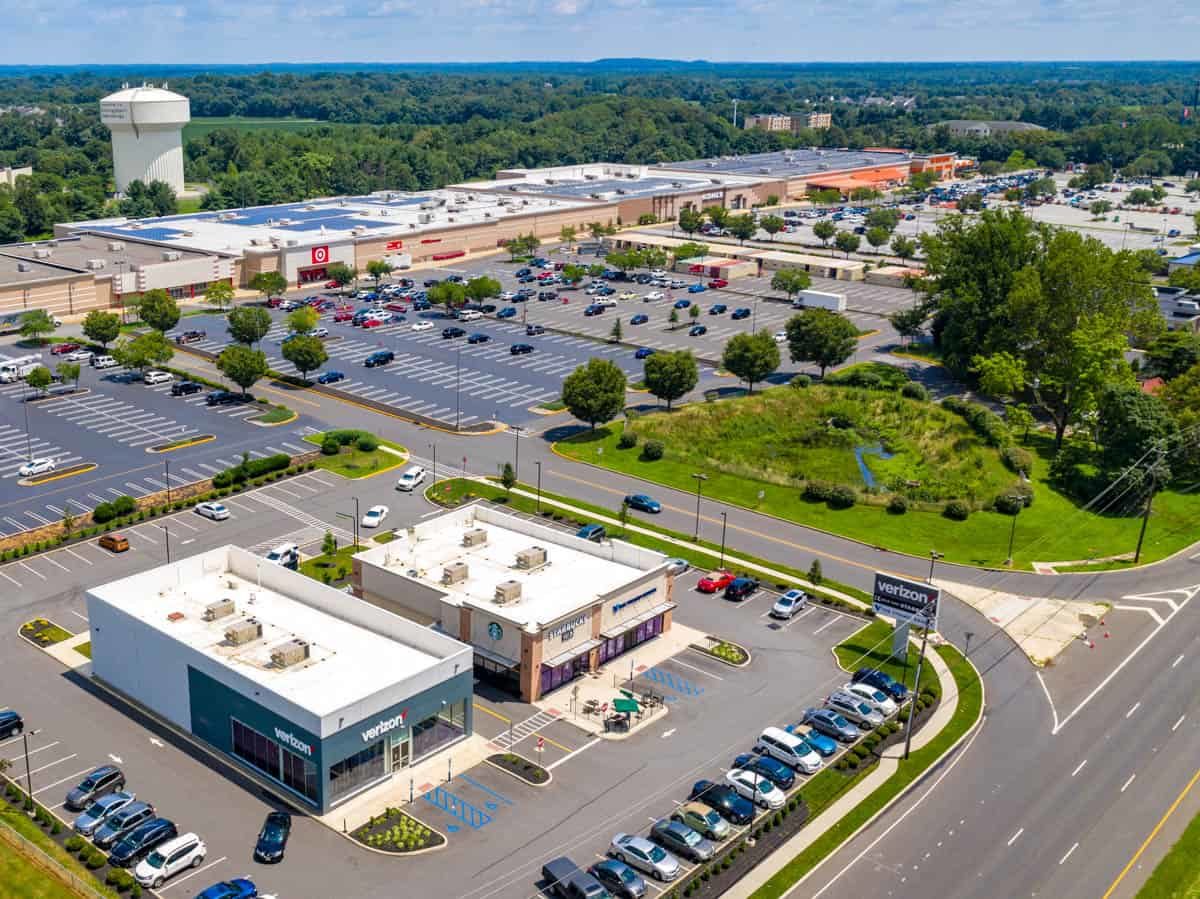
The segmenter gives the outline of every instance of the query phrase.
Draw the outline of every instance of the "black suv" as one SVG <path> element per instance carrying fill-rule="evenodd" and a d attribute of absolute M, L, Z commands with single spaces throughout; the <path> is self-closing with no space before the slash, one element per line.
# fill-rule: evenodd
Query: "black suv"
<path fill-rule="evenodd" d="M 455 326 L 453 327 L 448 327 L 443 330 L 441 335 L 443 339 L 452 339 L 464 336 L 466 332 L 463 328 Z"/>
<path fill-rule="evenodd" d="M 165 842 L 178 836 L 176 825 L 168 819 L 154 818 L 136 827 L 118 840 L 109 854 L 109 865 L 128 868 L 135 865 L 158 846 Z"/>
<path fill-rule="evenodd" d="M 74 788 L 69 791 L 65 799 L 66 808 L 73 810 L 81 810 L 106 793 L 121 791 L 125 785 L 125 776 L 119 768 L 113 765 L 104 765 L 93 770 Z"/>
<path fill-rule="evenodd" d="M 370 368 L 386 364 L 394 360 L 394 352 L 390 350 L 382 350 L 371 353 L 364 361 L 365 367 Z"/>
<path fill-rule="evenodd" d="M 23 731 L 23 720 L 18 712 L 11 710 L 0 711 L 0 738 L 9 738 L 15 736 Z"/>
<path fill-rule="evenodd" d="M 215 390 L 208 394 L 205 401 L 207 405 L 212 406 L 232 404 L 237 401 L 236 395 L 229 391 L 223 390 Z"/>
<path fill-rule="evenodd" d="M 193 394 L 203 390 L 203 385 L 197 382 L 186 380 L 176 382 L 172 384 L 170 392 L 172 396 L 181 396 Z"/>

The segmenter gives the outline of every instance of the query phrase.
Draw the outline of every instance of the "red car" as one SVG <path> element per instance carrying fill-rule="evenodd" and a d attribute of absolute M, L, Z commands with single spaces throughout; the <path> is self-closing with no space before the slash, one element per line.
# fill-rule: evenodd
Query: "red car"
<path fill-rule="evenodd" d="M 406 313 L 408 309 L 407 305 L 401 302 L 391 302 L 386 304 L 385 303 L 385 308 L 392 311 L 400 313 Z"/>
<path fill-rule="evenodd" d="M 724 589 L 735 579 L 735 575 L 731 572 L 727 570 L 718 570 L 712 572 L 699 580 L 696 588 L 703 593 L 715 593 Z"/>
<path fill-rule="evenodd" d="M 353 310 L 346 308 L 339 308 L 333 315 L 333 322 L 339 322 L 352 321 L 354 314 Z"/>
<path fill-rule="evenodd" d="M 368 317 L 363 320 L 361 327 L 365 329 L 369 329 L 378 327 L 382 325 L 384 322 L 380 319 Z"/>
<path fill-rule="evenodd" d="M 283 297 L 279 296 L 275 296 L 267 298 L 266 305 L 270 308 L 277 308 L 283 303 Z"/>
<path fill-rule="evenodd" d="M 689 266 L 689 273 L 694 274 L 702 274 L 704 270 L 704 266 L 700 264 L 694 264 Z"/>
<path fill-rule="evenodd" d="M 76 343 L 59 343 L 52 346 L 50 350 L 51 355 L 61 355 L 73 352 L 80 349 L 80 345 Z"/>
<path fill-rule="evenodd" d="M 341 286 L 338 281 L 327 281 L 324 285 L 324 289 L 336 289 Z"/>
<path fill-rule="evenodd" d="M 716 278 L 718 279 L 712 279 L 708 284 L 709 289 L 721 289 L 727 287 L 729 282 L 724 279 Z"/>
<path fill-rule="evenodd" d="M 311 298 L 306 301 L 306 305 L 310 306 L 315 308 L 320 306 L 324 301 L 325 303 L 325 298 L 319 295 L 318 295 Z"/>

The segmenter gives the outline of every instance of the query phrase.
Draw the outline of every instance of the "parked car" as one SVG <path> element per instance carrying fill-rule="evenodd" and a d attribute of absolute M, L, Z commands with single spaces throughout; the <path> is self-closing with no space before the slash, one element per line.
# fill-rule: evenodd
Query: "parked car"
<path fill-rule="evenodd" d="M 666 559 L 666 569 L 667 573 L 673 576 L 677 576 L 684 573 L 689 570 L 690 564 L 687 560 L 680 558 L 675 557 Z"/>
<path fill-rule="evenodd" d="M 754 751 L 774 764 L 786 766 L 788 769 L 801 771 L 806 774 L 815 774 L 822 765 L 820 754 L 800 736 L 776 727 L 768 727 L 763 730 L 755 744 Z M 764 769 L 757 772 L 772 777 Z M 836 750 L 836 744 L 832 744 L 831 752 Z M 738 767 L 748 767 L 743 764 Z"/>
<path fill-rule="evenodd" d="M 206 888 L 197 895 L 194 899 L 255 899 L 258 895 L 257 889 L 253 882 L 246 878 L 239 878 L 229 881 L 223 881 Z"/>
<path fill-rule="evenodd" d="M 740 577 L 735 579 L 726 586 L 724 594 L 726 599 L 736 601 L 741 601 L 753 595 L 759 588 L 759 583 L 756 579 L 747 577 Z"/>
<path fill-rule="evenodd" d="M 661 504 L 657 501 L 645 494 L 627 495 L 624 499 L 625 504 L 634 509 L 654 514 L 661 512 Z"/>
<path fill-rule="evenodd" d="M 463 328 L 455 326 L 443 328 L 441 335 L 443 339 L 454 339 L 462 337 L 466 335 L 466 332 Z"/>
<path fill-rule="evenodd" d="M 92 356 L 91 364 L 94 368 L 102 370 L 115 367 L 119 364 L 115 358 L 110 355 Z"/>
<path fill-rule="evenodd" d="M 143 378 L 143 382 L 148 385 L 154 385 L 162 383 L 169 383 L 173 381 L 173 375 L 169 372 L 158 370 L 151 370 L 144 373 Z"/>
<path fill-rule="evenodd" d="M 606 530 L 603 525 L 593 523 L 586 524 L 577 531 L 575 536 L 587 540 L 598 543 L 603 542 L 607 537 Z"/>
<path fill-rule="evenodd" d="M 93 770 L 75 787 L 66 794 L 64 805 L 69 809 L 74 811 L 83 810 L 97 799 L 105 794 L 122 790 L 125 785 L 125 777 L 121 769 L 114 765 L 103 765 Z"/>
<path fill-rule="evenodd" d="M 267 863 L 276 863 L 282 860 L 290 834 L 292 819 L 289 813 L 282 811 L 272 811 L 267 816 L 259 833 L 254 850 L 253 856 L 256 861 Z"/>
<path fill-rule="evenodd" d="M 526 343 L 518 343 L 510 346 L 510 355 L 520 355 L 529 354 L 534 351 L 533 345 Z"/>
<path fill-rule="evenodd" d="M 330 370 L 320 374 L 317 378 L 317 383 L 325 385 L 332 384 L 342 380 L 346 377 L 343 372 L 335 370 Z"/>
<path fill-rule="evenodd" d="M 752 753 L 744 753 L 737 756 L 734 760 L 734 767 L 746 771 L 765 777 L 778 788 L 785 791 L 791 789 L 795 783 L 795 772 L 790 766 L 767 755 L 759 755 Z"/>
<path fill-rule="evenodd" d="M 230 515 L 229 509 L 219 502 L 211 501 L 198 503 L 193 510 L 200 515 L 214 521 L 222 521 L 228 519 Z"/>
<path fill-rule="evenodd" d="M 542 877 L 545 884 L 545 890 L 552 896 L 557 896 L 561 899 L 607 899 L 607 894 L 602 884 L 588 872 L 582 869 L 568 857 L 564 856 L 547 861 L 542 868 Z"/>
<path fill-rule="evenodd" d="M 75 820 L 72 826 L 75 831 L 81 835 L 90 837 L 105 821 L 118 811 L 135 801 L 137 794 L 121 791 L 101 796 L 89 805 Z"/>
<path fill-rule="evenodd" d="M 118 533 L 109 533 L 101 536 L 98 541 L 98 546 L 113 553 L 122 553 L 130 550 L 130 545 L 126 537 Z"/>
<path fill-rule="evenodd" d="M 635 359 L 642 360 L 649 357 L 655 353 L 655 349 L 648 347 L 641 347 L 634 352 Z"/>
<path fill-rule="evenodd" d="M 701 336 L 707 333 L 707 327 L 704 325 L 694 325 L 689 330 L 688 335 L 692 337 Z"/>
<path fill-rule="evenodd" d="M 825 701 L 827 708 L 838 713 L 864 730 L 869 730 L 877 727 L 884 722 L 884 717 L 870 704 L 860 697 L 843 690 L 836 690 Z"/>
<path fill-rule="evenodd" d="M 786 800 L 783 792 L 764 776 L 744 769 L 735 768 L 726 772 L 725 780 L 738 794 L 765 809 L 775 810 L 783 806 Z"/>
<path fill-rule="evenodd" d="M 881 690 L 866 683 L 855 683 L 851 682 L 844 685 L 844 690 L 859 697 L 886 718 L 894 714 L 898 708 L 897 703 Z"/>
<path fill-rule="evenodd" d="M 669 818 L 663 818 L 655 822 L 651 827 L 649 836 L 651 840 L 675 855 L 697 862 L 705 862 L 711 859 L 715 851 L 715 845 L 700 833 L 682 822 Z"/>
<path fill-rule="evenodd" d="M 801 722 L 811 725 L 813 729 L 840 742 L 849 743 L 855 741 L 860 735 L 859 729 L 841 715 L 831 710 L 825 709 L 807 709 Z"/>
<path fill-rule="evenodd" d="M 126 868 L 133 867 L 155 849 L 178 835 L 176 825 L 168 819 L 154 818 L 141 824 L 122 835 L 112 848 L 108 858 L 110 866 Z"/>
<path fill-rule="evenodd" d="M 71 362 L 91 362 L 94 356 L 92 351 L 85 349 L 79 349 L 65 354 L 65 360 Z"/>
<path fill-rule="evenodd" d="M 334 312 L 333 317 L 333 322 L 344 322 L 349 321 L 353 322 L 355 314 L 350 308 L 343 307 Z"/>
<path fill-rule="evenodd" d="M 426 471 L 422 466 L 414 465 L 404 471 L 397 482 L 396 489 L 407 492 L 411 492 L 425 480 L 426 475 Z"/>
<path fill-rule="evenodd" d="M 515 317 L 517 313 L 515 307 L 510 306 L 500 309 L 496 314 L 497 319 L 506 319 Z"/>
<path fill-rule="evenodd" d="M 735 579 L 735 575 L 731 572 L 727 570 L 722 569 L 714 571 L 700 579 L 697 584 L 697 590 L 703 593 L 715 593 L 728 587 Z"/>
<path fill-rule="evenodd" d="M 597 304 L 589 304 L 584 310 L 584 316 L 591 317 L 603 313 L 604 307 Z"/>
<path fill-rule="evenodd" d="M 642 899 L 646 892 L 646 884 L 642 877 L 628 865 L 614 859 L 606 859 L 589 866 L 588 873 L 593 877 L 616 899 Z"/>
<path fill-rule="evenodd" d="M 204 385 L 194 381 L 186 380 L 172 383 L 170 392 L 172 396 L 182 396 L 189 395 L 200 392 L 204 389 Z"/>
<path fill-rule="evenodd" d="M 197 867 L 203 863 L 207 853 L 207 846 L 195 833 L 188 833 L 163 843 L 138 863 L 134 871 L 134 877 L 141 886 L 157 889 L 162 886 L 166 880 L 184 870 Z"/>
<path fill-rule="evenodd" d="M 206 331 L 202 330 L 188 330 L 176 335 L 175 340 L 177 344 L 185 344 L 200 341 L 206 339 Z"/>
<path fill-rule="evenodd" d="M 235 394 L 229 391 L 219 389 L 211 392 L 205 397 L 206 405 L 211 406 L 227 405 L 236 402 L 237 398 Z"/>
<path fill-rule="evenodd" d="M 680 299 L 675 301 L 673 305 L 675 309 L 685 309 L 691 306 L 691 301 L 686 299 Z"/>
<path fill-rule="evenodd" d="M 649 316 L 645 314 L 635 314 L 630 319 L 630 325 L 638 325 L 646 323 L 649 321 Z"/>
<path fill-rule="evenodd" d="M 394 352 L 390 350 L 381 350 L 374 352 L 367 356 L 364 362 L 365 367 L 370 368 L 386 365 L 394 360 Z"/>
<path fill-rule="evenodd" d="M 706 291 L 705 285 L 701 283 L 697 283 L 690 285 L 687 289 L 688 293 L 695 294 L 702 293 Z"/>
<path fill-rule="evenodd" d="M 361 526 L 373 528 L 379 526 L 388 514 L 389 510 L 387 506 L 383 505 L 376 505 L 369 508 L 363 515 L 361 521 Z"/>
<path fill-rule="evenodd" d="M 57 466 L 57 462 L 52 458 L 44 457 L 42 458 L 35 458 L 24 464 L 18 469 L 18 475 L 24 478 L 36 476 L 53 472 Z"/>
<path fill-rule="evenodd" d="M 151 820 L 155 817 L 155 808 L 146 802 L 134 801 L 107 818 L 94 832 L 92 838 L 93 842 L 98 848 L 107 849 L 125 834 L 144 822 Z"/>
<path fill-rule="evenodd" d="M 798 723 L 784 728 L 786 732 L 804 741 L 807 746 L 824 758 L 834 755 L 837 751 L 838 745 L 836 741 L 828 736 L 816 730 L 810 725 L 802 723 Z"/>
<path fill-rule="evenodd" d="M 730 786 L 705 780 L 700 780 L 694 784 L 689 798 L 700 802 L 716 811 L 732 824 L 743 825 L 751 823 L 755 814 L 755 805 L 742 797 Z"/>
<path fill-rule="evenodd" d="M 742 307 L 738 307 L 731 315 L 731 320 L 742 320 L 750 317 L 752 313 L 750 308 Z"/>
<path fill-rule="evenodd" d="M 672 819 L 680 821 L 707 838 L 720 841 L 729 836 L 732 831 L 730 824 L 715 810 L 700 802 L 692 801 L 680 805 L 671 815 Z"/>
<path fill-rule="evenodd" d="M 856 670 L 852 677 L 852 683 L 866 683 L 883 691 L 897 701 L 902 701 L 908 696 L 908 687 L 896 681 L 889 675 L 877 669 L 871 668 L 861 668 Z"/>
<path fill-rule="evenodd" d="M 807 607 L 808 599 L 807 595 L 803 590 L 793 589 L 784 593 L 775 603 L 770 611 L 771 617 L 786 620 L 791 618 L 797 613 Z"/>
<path fill-rule="evenodd" d="M 708 282 L 707 286 L 711 289 L 722 289 L 728 286 L 729 282 L 725 279 L 719 278 L 714 278 Z"/>
<path fill-rule="evenodd" d="M 265 558 L 269 563 L 285 567 L 294 570 L 298 567 L 299 546 L 294 543 L 285 543 L 276 547 L 266 554 Z"/>
<path fill-rule="evenodd" d="M 727 305 L 722 303 L 717 303 L 709 307 L 708 314 L 711 315 L 717 315 L 724 314 L 727 310 Z"/>
<path fill-rule="evenodd" d="M 80 343 L 65 342 L 52 345 L 50 351 L 50 355 L 65 355 L 80 349 Z"/>
<path fill-rule="evenodd" d="M 10 709 L 0 711 L 0 738 L 11 738 L 21 733 L 24 727 L 21 715 L 17 712 Z"/>
<path fill-rule="evenodd" d="M 612 857 L 652 876 L 657 880 L 665 882 L 673 880 L 679 875 L 681 867 L 677 858 L 669 852 L 644 837 L 618 832 L 612 839 L 609 852 Z"/>
<path fill-rule="evenodd" d="M 651 291 L 643 297 L 643 302 L 661 300 L 665 298 L 665 294 L 660 291 Z"/>
<path fill-rule="evenodd" d="M 477 332 L 470 335 L 467 340 L 468 343 L 474 345 L 489 342 L 491 339 L 490 335 L 482 332 Z"/>

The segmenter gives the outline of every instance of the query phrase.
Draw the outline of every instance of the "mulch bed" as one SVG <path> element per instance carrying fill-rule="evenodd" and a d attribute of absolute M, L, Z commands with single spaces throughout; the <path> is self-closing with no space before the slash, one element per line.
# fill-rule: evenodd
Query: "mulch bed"
<path fill-rule="evenodd" d="M 541 785 L 546 783 L 550 777 L 549 773 L 545 768 L 514 753 L 498 753 L 488 757 L 489 762 L 511 774 L 533 785 Z"/>
<path fill-rule="evenodd" d="M 374 817 L 367 823 L 353 831 L 351 835 L 356 841 L 376 850 L 402 854 L 441 846 L 446 842 L 445 837 L 399 809 L 390 806 L 384 814 Z"/>

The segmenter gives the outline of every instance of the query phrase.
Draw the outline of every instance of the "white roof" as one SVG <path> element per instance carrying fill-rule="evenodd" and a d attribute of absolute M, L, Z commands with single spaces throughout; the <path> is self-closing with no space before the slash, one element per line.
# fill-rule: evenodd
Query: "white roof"
<path fill-rule="evenodd" d="M 597 544 L 536 522 L 514 517 L 484 506 L 473 506 L 424 521 L 410 532 L 399 531 L 395 540 L 355 557 L 441 591 L 449 604 L 477 608 L 532 633 L 563 617 L 592 604 L 665 563 L 665 555 L 619 541 Z M 536 546 L 547 551 L 547 564 L 531 571 L 516 567 L 517 552 Z M 458 561 L 467 564 L 468 578 L 450 585 L 441 582 L 444 568 Z M 496 603 L 496 586 L 511 580 L 520 584 L 520 599 Z M 463 545 L 464 532 L 479 527 L 487 533 L 486 543 L 469 547 Z"/>
<path fill-rule="evenodd" d="M 149 85 L 128 87 L 102 98 L 101 103 L 134 102 L 140 103 L 155 102 L 170 102 L 187 101 L 187 97 L 166 89 Z"/>
<path fill-rule="evenodd" d="M 322 717 L 379 692 L 383 685 L 402 682 L 430 669 L 465 646 L 452 639 L 360 601 L 301 575 L 270 564 L 237 547 L 224 547 L 91 589 L 91 596 L 109 604 L 311 713 Z M 271 651 L 296 638 L 309 642 L 309 658 L 280 669 L 271 662 Z M 262 637 L 234 646 L 224 637 L 227 628 L 251 618 L 262 626 Z M 210 621 L 203 620 L 206 605 L 229 598 L 235 603 L 235 613 Z"/>

